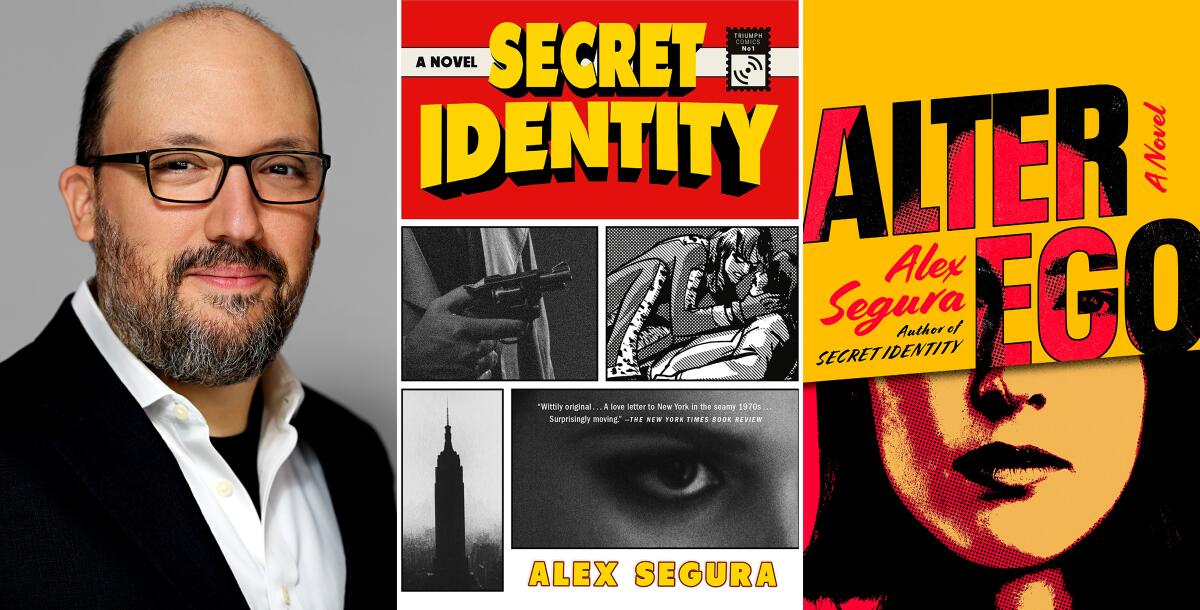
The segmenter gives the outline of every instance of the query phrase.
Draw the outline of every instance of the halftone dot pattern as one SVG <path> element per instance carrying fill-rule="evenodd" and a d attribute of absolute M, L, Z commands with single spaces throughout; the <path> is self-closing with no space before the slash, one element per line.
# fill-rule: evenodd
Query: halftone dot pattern
<path fill-rule="evenodd" d="M 930 387 L 926 376 L 922 374 L 891 377 L 887 379 L 887 386 L 901 404 L 912 405 L 930 405 Z M 946 441 L 936 431 L 936 426 L 909 426 L 908 433 L 910 441 L 914 446 L 913 456 L 918 459 L 923 455 L 937 452 Z M 1027 558 L 1017 550 L 1000 548 L 980 554 L 976 550 L 974 559 L 984 565 L 995 567 L 1009 567 L 1022 566 L 1027 562 Z M 975 498 L 954 497 L 940 499 L 944 502 L 949 499 L 949 503 L 937 509 L 936 512 L 958 515 L 967 515 L 976 509 Z M 940 532 L 929 530 L 932 534 L 948 548 L 955 548 L 953 542 Z M 965 393 L 960 399 L 974 412 L 973 397 Z M 932 418 L 932 413 L 916 414 L 910 411 L 908 420 L 910 424 L 923 415 Z M 969 373 L 972 377 L 966 388 L 974 387 L 974 373 Z M 935 512 L 935 507 L 926 507 L 929 513 Z M 890 480 L 898 481 L 900 477 L 889 477 Z"/>
<path fill-rule="evenodd" d="M 1066 274 L 1056 275 L 1046 275 L 1043 295 L 1049 297 L 1051 303 L 1056 303 L 1061 297 L 1065 297 L 1066 285 Z M 1065 302 L 1064 307 L 1069 309 L 1070 304 Z"/>
<path fill-rule="evenodd" d="M 953 159 L 961 152 L 968 139 L 969 134 L 964 133 L 957 136 L 949 146 L 948 154 L 948 158 Z M 948 184 L 953 187 L 953 181 Z"/>
<path fill-rule="evenodd" d="M 632 378 L 640 374 L 638 358 L 635 352 L 650 334 L 660 337 L 671 330 L 660 326 L 646 328 L 645 323 L 653 312 L 665 285 L 671 281 L 671 269 L 660 260 L 658 265 L 652 260 L 637 260 L 660 243 L 673 242 L 681 253 L 687 246 L 703 242 L 705 238 L 687 231 L 703 232 L 706 236 L 712 229 L 637 228 L 612 228 L 608 229 L 606 260 L 609 275 L 628 264 L 631 268 L 622 271 L 643 275 L 654 274 L 644 294 L 629 294 L 641 281 L 624 282 L 614 290 L 611 284 L 606 294 L 605 323 L 610 338 L 606 358 L 606 378 Z M 629 298 L 636 298 L 638 305 L 631 318 L 627 315 L 620 320 L 622 305 Z M 618 334 L 621 338 L 618 349 L 614 354 L 612 338 Z M 632 266 L 641 266 L 643 271 L 635 272 Z"/>
<path fill-rule="evenodd" d="M 969 159 L 959 159 L 965 151 L 972 154 L 975 140 L 972 131 L 958 135 L 949 145 L 947 153 L 947 201 L 948 205 L 955 191 L 956 182 L 955 177 L 960 171 L 969 171 L 973 178 L 975 169 L 973 163 L 967 164 L 966 160 L 973 159 L 973 154 L 968 155 Z M 950 208 L 947 204 L 946 212 L 947 219 L 943 227 L 951 228 Z M 970 226 L 974 227 L 974 213 L 972 209 L 968 218 Z"/>
<path fill-rule="evenodd" d="M 647 320 L 653 318 L 661 322 L 661 316 L 652 315 L 669 294 L 668 289 L 677 280 L 670 275 L 681 270 L 671 268 L 670 264 L 653 265 L 653 260 L 643 260 L 654 249 L 656 259 L 670 261 L 683 260 L 689 251 L 694 252 L 698 244 L 705 244 L 711 235 L 726 229 L 718 227 L 611 227 L 607 229 L 606 248 L 606 269 L 610 283 L 606 292 L 605 321 L 609 339 L 606 351 L 606 377 L 628 379 L 637 377 L 650 362 L 639 362 L 637 351 L 674 332 L 669 323 L 661 324 L 648 325 Z M 770 231 L 772 252 L 797 254 L 799 230 L 794 227 L 766 227 Z M 769 371 L 781 361 L 775 356 L 770 365 L 762 364 L 760 371 L 774 379 L 779 377 Z M 647 291 L 634 294 L 630 290 L 645 285 Z M 796 359 L 791 357 L 792 371 L 796 369 Z M 639 304 L 635 309 L 627 306 L 631 301 Z M 614 272 L 625 277 L 614 281 Z M 786 336 L 786 333 L 776 331 L 774 336 Z M 664 355 L 662 349 L 658 349 L 655 357 Z M 691 274 L 703 270 L 689 269 L 689 279 Z M 698 302 L 688 302 L 689 310 Z M 717 328 L 730 324 L 727 320 Z M 674 346 L 667 342 L 662 348 Z M 676 340 L 674 347 L 683 344 Z M 734 341 L 731 346 L 742 345 Z M 751 366 L 749 371 L 759 371 Z"/>
<path fill-rule="evenodd" d="M 717 228 L 668 228 L 634 227 L 617 228 L 609 227 L 606 242 L 607 271 L 611 272 L 647 252 L 654 246 L 669 239 L 679 239 L 681 245 L 703 241 L 707 235 L 711 234 Z"/>
<path fill-rule="evenodd" d="M 919 197 L 914 197 L 900 203 L 894 217 L 894 224 L 893 231 L 895 235 L 900 235 L 931 231 L 937 231 L 937 226 L 930 229 L 921 225 L 922 218 L 919 213 L 921 209 Z"/>
<path fill-rule="evenodd" d="M 609 227 L 607 231 L 606 244 L 606 271 L 611 272 L 651 249 L 655 245 L 667 239 L 682 237 L 692 241 L 684 243 L 694 243 L 707 237 L 722 228 L 711 227 Z M 772 227 L 772 247 L 777 251 L 787 251 L 797 255 L 798 240 L 796 227 Z"/>
<path fill-rule="evenodd" d="M 637 375 L 639 371 L 639 364 L 636 354 L 636 350 L 643 327 L 660 295 L 668 276 L 668 270 L 666 264 L 659 264 L 654 280 L 625 331 L 620 347 L 620 351 L 615 365 L 607 368 L 607 378 L 623 378 Z"/>
<path fill-rule="evenodd" d="M 1000 309 L 995 304 L 985 302 L 983 306 L 976 307 L 976 336 L 981 340 L 977 348 L 977 362 L 992 367 L 1002 366 L 1003 362 L 1003 345 L 998 342 L 996 336 L 997 316 L 995 312 Z"/>

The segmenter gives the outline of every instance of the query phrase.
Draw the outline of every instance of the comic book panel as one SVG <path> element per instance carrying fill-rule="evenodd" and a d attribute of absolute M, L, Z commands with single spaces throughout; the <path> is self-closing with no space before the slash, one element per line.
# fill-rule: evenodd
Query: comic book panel
<path fill-rule="evenodd" d="M 401 582 L 403 591 L 503 591 L 504 544 L 503 535 L 503 478 L 501 468 L 503 452 L 502 390 L 404 390 L 402 396 L 403 457 L 401 475 L 402 564 Z"/>
<path fill-rule="evenodd" d="M 680 380 L 733 381 L 788 380 L 797 378 L 797 314 L 799 287 L 796 227 L 609 227 L 606 240 L 605 371 L 608 380 Z"/>
<path fill-rule="evenodd" d="M 412 226 L 402 228 L 402 371 L 404 380 L 514 380 L 595 379 L 596 283 L 597 230 L 593 227 L 456 227 Z"/>
<path fill-rule="evenodd" d="M 514 389 L 512 415 L 512 531 L 514 548 L 797 548 L 799 543 L 798 392 L 793 390 L 596 389 L 592 390 Z"/>

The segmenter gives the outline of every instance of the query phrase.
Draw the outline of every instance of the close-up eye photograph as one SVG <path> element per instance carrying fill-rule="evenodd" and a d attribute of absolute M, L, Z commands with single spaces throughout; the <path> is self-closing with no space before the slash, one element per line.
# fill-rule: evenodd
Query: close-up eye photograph
<path fill-rule="evenodd" d="M 798 392 L 787 390 L 514 390 L 512 408 L 512 535 L 514 548 L 797 548 L 799 539 Z"/>

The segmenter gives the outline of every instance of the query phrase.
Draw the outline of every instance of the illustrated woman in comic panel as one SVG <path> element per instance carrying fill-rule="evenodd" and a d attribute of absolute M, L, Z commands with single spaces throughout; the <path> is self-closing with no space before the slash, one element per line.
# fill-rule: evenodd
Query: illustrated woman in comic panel
<path fill-rule="evenodd" d="M 648 370 L 648 378 L 652 380 L 672 379 L 723 380 L 796 379 L 796 305 L 798 298 L 798 272 L 796 255 L 785 251 L 777 254 L 756 269 L 748 297 L 777 293 L 782 298 L 781 309 L 751 321 L 745 325 L 720 329 L 697 337 L 673 347 L 654 359 Z"/>
<path fill-rule="evenodd" d="M 707 237 L 684 235 L 664 240 L 608 275 L 607 288 L 611 304 L 607 315 L 608 339 L 607 359 L 609 379 L 743 379 L 784 378 L 790 369 L 790 361 L 779 374 L 770 366 L 773 356 L 795 333 L 780 312 L 790 311 L 784 292 L 761 292 L 740 297 L 737 284 L 773 260 L 770 230 L 765 228 L 735 228 L 720 230 Z M 722 334 L 712 340 L 732 344 L 720 357 L 704 350 L 687 359 L 674 358 L 676 352 L 715 332 Z M 753 331 L 759 338 L 742 341 L 740 336 L 724 336 L 729 329 Z M 656 366 L 665 355 L 669 361 Z M 727 356 L 730 351 L 739 354 L 736 358 Z"/>

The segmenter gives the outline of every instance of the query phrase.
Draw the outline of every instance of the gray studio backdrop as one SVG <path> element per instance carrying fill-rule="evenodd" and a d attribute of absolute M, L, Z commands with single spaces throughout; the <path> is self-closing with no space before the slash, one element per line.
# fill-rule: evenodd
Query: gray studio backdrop
<path fill-rule="evenodd" d="M 303 381 L 358 413 L 378 430 L 394 460 L 396 453 L 396 205 L 396 2 L 341 3 L 316 0 L 254 0 L 242 3 L 257 12 L 293 43 L 312 71 L 319 92 L 324 123 L 325 150 L 334 157 L 320 223 L 322 241 L 303 308 L 283 352 Z M 90 248 L 75 238 L 56 184 L 60 171 L 72 163 L 83 88 L 92 63 L 103 48 L 130 25 L 158 15 L 180 4 L 146 0 L 104 2 L 56 0 L 5 5 L 0 22 L 0 187 L 0 361 L 34 339 L 68 293 L 95 270 Z M 64 370 L 64 388 L 71 385 Z"/>

